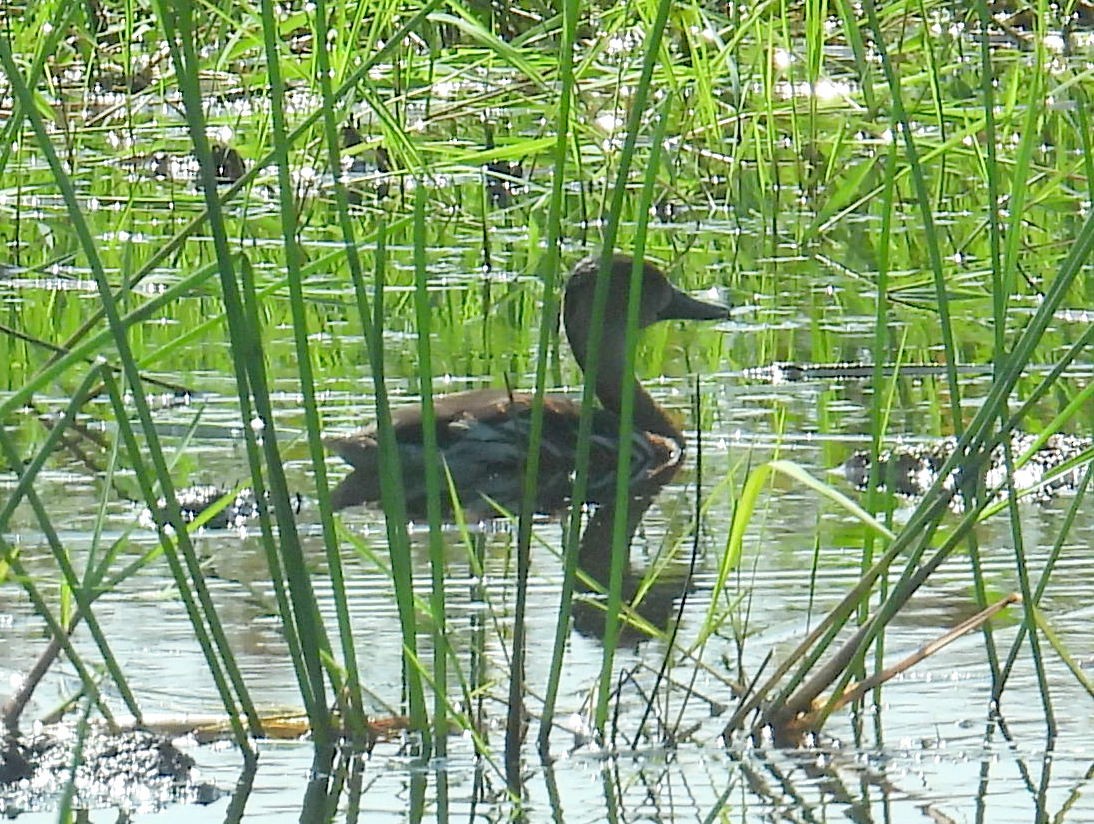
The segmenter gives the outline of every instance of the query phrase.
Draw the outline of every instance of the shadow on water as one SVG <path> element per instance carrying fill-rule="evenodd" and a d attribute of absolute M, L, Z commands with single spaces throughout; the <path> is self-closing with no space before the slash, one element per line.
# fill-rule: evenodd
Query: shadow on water
<path fill-rule="evenodd" d="M 597 508 L 589 520 L 582 535 L 579 552 L 579 568 L 589 576 L 589 582 L 579 584 L 573 608 L 574 628 L 583 635 L 603 639 L 605 627 L 605 612 L 604 595 L 610 587 L 613 561 L 612 547 L 616 516 L 615 507 L 608 505 Z M 668 630 L 677 610 L 678 600 L 691 589 L 690 578 L 677 579 L 662 574 L 650 581 L 647 575 L 636 571 L 629 558 L 624 563 L 621 588 L 622 603 L 629 606 L 633 616 L 648 624 L 653 631 Z M 655 498 L 655 492 L 631 499 L 628 509 L 624 543 L 628 554 L 636 531 Z M 648 639 L 650 634 L 632 620 L 625 619 L 621 628 L 620 643 L 632 643 Z"/>

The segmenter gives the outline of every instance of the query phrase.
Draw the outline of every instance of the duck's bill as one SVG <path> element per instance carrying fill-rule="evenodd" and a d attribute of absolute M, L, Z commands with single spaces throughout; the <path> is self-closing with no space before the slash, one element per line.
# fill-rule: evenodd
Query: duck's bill
<path fill-rule="evenodd" d="M 705 302 L 692 297 L 678 290 L 674 290 L 673 296 L 670 302 L 659 314 L 659 320 L 681 319 L 700 320 L 716 320 L 727 319 L 730 315 L 730 309 L 726 306 Z"/>

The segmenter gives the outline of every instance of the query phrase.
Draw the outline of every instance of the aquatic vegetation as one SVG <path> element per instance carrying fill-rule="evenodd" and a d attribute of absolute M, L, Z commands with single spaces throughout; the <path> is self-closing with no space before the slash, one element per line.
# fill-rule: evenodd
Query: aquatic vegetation
<path fill-rule="evenodd" d="M 796 778 L 819 768 L 818 752 L 897 764 L 899 742 L 991 729 L 960 752 L 989 772 L 999 712 L 1053 740 L 1086 741 L 1084 714 L 1058 712 L 1089 697 L 1088 575 L 1069 548 L 1087 545 L 1092 325 L 1089 258 L 1094 236 L 1089 51 L 1093 47 L 1082 4 L 120 4 L 46 1 L 0 8 L 0 584 L 20 609 L 17 642 L 2 645 L 6 673 L 33 671 L 4 714 L 17 720 L 43 680 L 68 693 L 77 684 L 90 714 L 141 721 L 148 705 L 179 703 L 179 692 L 219 711 L 249 765 L 271 722 L 265 703 L 301 706 L 316 752 L 308 801 L 330 812 L 343 792 L 363 792 L 352 745 L 390 763 L 413 814 L 462 801 L 506 807 L 554 804 L 557 819 L 572 795 L 551 777 L 581 759 L 553 759 L 569 748 L 603 759 L 606 809 L 713 820 L 745 794 L 763 816 L 789 797 L 858 811 L 909 797 Z M 628 467 L 596 489 L 597 508 L 572 507 L 559 522 L 535 517 L 545 398 L 581 392 L 575 468 L 565 479 L 578 501 L 599 479 L 581 456 L 596 454 L 596 350 L 579 366 L 559 343 L 561 276 L 577 259 L 616 251 L 657 262 L 680 289 L 738 307 L 713 329 L 661 324 L 638 336 L 637 306 L 599 305 L 627 317 L 623 374 L 635 376 L 683 433 L 686 461 L 657 494 L 633 494 Z M 447 506 L 459 480 L 423 433 L 419 499 L 409 500 L 395 445 L 398 405 L 421 403 L 424 434 L 435 397 L 466 390 L 529 397 L 524 475 L 507 486 L 509 517 L 488 529 L 474 522 L 481 513 Z M 383 512 L 334 513 L 331 491 L 344 469 L 328 459 L 323 440 L 374 419 Z M 1038 508 L 1022 506 L 1015 492 L 1033 434 L 1064 451 L 1069 494 Z M 900 437 L 942 445 L 925 457 L 932 472 L 896 519 L 885 465 L 907 464 Z M 245 530 L 200 530 L 201 512 L 235 519 L 220 491 L 250 489 Z M 659 776 L 618 777 L 626 753 L 688 783 L 687 793 L 660 792 Z M 855 377 L 804 369 L 776 385 L 764 370 L 784 364 L 858 365 Z M 1081 796 L 1087 762 L 1068 761 L 1065 747 L 1044 760 Z M 893 680 L 894 658 L 924 646 L 903 679 L 927 673 L 914 689 Z M 619 402 L 621 440 L 641 423 L 625 390 Z M 973 775 L 986 809 L 1014 799 Z M 817 747 L 804 772 L 780 743 Z M 856 493 L 827 472 L 851 459 Z M 136 525 L 134 500 L 153 513 L 151 534 Z M 474 763 L 474 780 L 448 783 L 461 763 Z M 963 489 L 963 513 L 951 512 L 953 478 Z M 376 726 L 408 734 L 377 745 Z"/>

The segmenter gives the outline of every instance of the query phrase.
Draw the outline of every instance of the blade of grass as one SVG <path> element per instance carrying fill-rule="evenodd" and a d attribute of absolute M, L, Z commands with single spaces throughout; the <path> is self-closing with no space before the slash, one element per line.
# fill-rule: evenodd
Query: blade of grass
<path fill-rule="evenodd" d="M 906 157 L 911 170 L 929 260 L 933 276 L 935 297 L 940 324 L 945 361 L 952 427 L 955 433 L 960 434 L 965 430 L 961 411 L 961 395 L 957 377 L 958 353 L 954 337 L 948 295 L 941 257 L 941 239 L 936 231 L 931 199 L 910 121 L 904 106 L 900 78 L 889 56 L 879 21 L 874 0 L 865 0 L 864 7 L 891 95 L 894 126 L 903 136 Z M 970 531 L 968 545 L 978 606 L 983 610 L 988 604 L 975 534 Z M 999 672 L 998 654 L 989 628 L 984 626 L 984 643 L 993 677 L 998 680 Z M 997 356 L 1002 358 L 1003 352 L 997 350 Z"/>
<path fill-rule="evenodd" d="M 607 276 L 614 253 L 614 246 L 627 193 L 627 183 L 651 89 L 653 72 L 660 53 L 660 45 L 671 6 L 670 0 L 658 0 L 655 17 L 646 34 L 645 49 L 640 77 L 630 100 L 624 143 L 619 155 L 619 163 L 604 226 L 600 263 L 600 272 L 594 292 L 591 314 L 593 328 L 599 328 L 603 321 L 607 304 L 609 278 Z M 599 347 L 590 347 L 584 367 L 584 387 L 575 458 L 576 471 L 573 483 L 573 501 L 565 550 L 566 557 L 577 552 L 581 517 L 588 487 L 589 461 L 594 403 L 599 369 Z M 598 732 L 603 735 L 606 710 L 605 715 L 596 719 Z"/>
<path fill-rule="evenodd" d="M 324 453 L 316 398 L 301 268 L 302 254 L 297 241 L 296 207 L 290 174 L 288 130 L 284 108 L 285 87 L 281 77 L 278 29 L 272 0 L 262 0 L 261 9 L 267 70 L 271 91 L 272 135 L 276 160 L 281 226 L 289 288 L 295 346 L 309 450 L 320 502 L 320 517 L 345 669 L 348 674 L 347 723 L 363 736 L 364 726 L 357 663 L 342 567 L 329 500 Z M 291 515 L 285 521 L 279 511 L 281 547 L 295 605 L 301 639 L 305 645 L 319 637 L 322 618 Z M 314 692 L 323 695 L 322 679 L 317 660 L 306 658 Z M 283 477 L 271 466 L 275 502 L 288 493 Z M 326 743 L 326 733 L 315 731 L 317 743 Z M 343 696 L 337 677 L 332 677 L 336 695 Z M 271 445 L 271 459 L 278 460 L 276 449 Z"/>
<path fill-rule="evenodd" d="M 525 649 L 525 618 L 534 504 L 538 482 L 548 355 L 557 336 L 559 308 L 557 283 L 560 266 L 561 219 L 565 201 L 564 186 L 567 174 L 574 82 L 574 52 L 579 6 L 578 0 L 562 0 L 562 28 L 558 59 L 560 79 L 551 193 L 548 207 L 546 251 L 539 268 L 543 283 L 543 305 L 538 341 L 528 455 L 523 481 L 517 545 L 517 585 L 506 740 L 507 775 L 510 787 L 519 784 L 519 753 L 523 739 L 523 684 L 523 680 Z M 578 553 L 571 548 L 564 556 L 558 615 L 554 629 L 552 656 L 544 697 L 537 743 L 541 759 L 549 758 L 549 741 L 561 677 L 563 658 L 568 637 Z"/>
<path fill-rule="evenodd" d="M 417 324 L 417 346 L 421 403 L 421 425 L 432 584 L 431 602 L 434 638 L 433 672 L 434 692 L 433 744 L 438 758 L 447 755 L 447 658 L 445 652 L 445 562 L 443 536 L 441 530 L 441 493 L 440 464 L 443 459 L 438 447 L 437 423 L 433 403 L 431 331 L 431 302 L 427 264 L 425 215 L 427 199 L 426 178 L 419 177 L 415 179 L 414 229 L 415 304 Z M 425 749 L 429 753 L 429 742 L 426 738 Z"/>
<path fill-rule="evenodd" d="M 594 717 L 597 728 L 602 732 L 607 719 L 613 668 L 619 636 L 623 572 L 629 561 L 628 509 L 631 505 L 631 445 L 634 431 L 635 395 L 635 365 L 644 270 L 646 233 L 660 160 L 660 153 L 674 99 L 670 93 L 665 95 L 654 130 L 642 190 L 637 203 L 638 221 L 630 282 L 624 338 L 624 357 L 621 384 L 616 479 L 611 542 L 611 567 L 599 686 Z"/>

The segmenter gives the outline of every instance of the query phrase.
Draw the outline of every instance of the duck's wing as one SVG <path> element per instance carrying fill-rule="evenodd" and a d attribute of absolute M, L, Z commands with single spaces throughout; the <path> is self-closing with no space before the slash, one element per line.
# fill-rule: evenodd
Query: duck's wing
<path fill-rule="evenodd" d="M 452 439 L 460 437 L 468 420 L 487 419 L 504 415 L 504 409 L 510 398 L 504 390 L 486 389 L 459 393 L 438 397 L 434 402 L 434 410 L 437 427 L 438 442 L 442 447 Z M 367 454 L 377 449 L 377 427 L 372 424 L 349 434 L 325 438 L 324 443 L 329 449 L 354 467 L 368 462 Z M 423 444 L 422 409 L 420 405 L 397 407 L 392 413 L 392 425 L 397 444 Z"/>
<path fill-rule="evenodd" d="M 503 389 L 481 389 L 440 396 L 434 399 L 433 405 L 438 445 L 442 448 L 463 437 L 469 425 L 475 422 L 487 424 L 497 421 L 503 421 L 512 415 L 515 407 L 527 407 L 527 397 L 522 393 L 512 395 Z M 392 414 L 392 421 L 397 441 L 401 444 L 422 444 L 423 440 L 422 406 L 417 405 L 396 409 Z"/>
<path fill-rule="evenodd" d="M 487 515 L 493 514 L 487 498 L 514 512 L 519 507 L 522 484 L 529 449 L 532 395 L 493 389 L 485 389 L 439 397 L 434 402 L 438 446 L 446 473 L 442 478 L 444 509 L 450 511 L 447 483 L 449 478 L 464 508 Z M 547 395 L 540 451 L 536 511 L 548 513 L 562 509 L 570 500 L 581 408 L 579 401 L 563 395 Z M 379 500 L 379 450 L 375 426 L 345 436 L 328 438 L 325 445 L 354 468 L 333 492 L 332 501 L 335 509 Z M 425 513 L 425 456 L 421 407 L 395 409 L 392 418 L 402 471 L 407 510 L 412 518 Z M 671 439 L 645 432 L 633 432 L 630 484 L 636 493 L 665 483 L 682 461 L 682 449 Z M 593 416 L 588 501 L 601 502 L 613 500 L 619 446 L 618 420 L 609 412 L 598 408 Z"/>
<path fill-rule="evenodd" d="M 532 395 L 500 393 L 482 394 L 480 405 L 462 407 L 463 414 L 444 417 L 443 437 L 439 436 L 445 465 L 464 506 L 475 506 L 483 496 L 497 502 L 512 512 L 518 507 L 530 444 Z M 580 401 L 564 395 L 546 395 L 544 401 L 544 423 L 540 446 L 536 510 L 547 514 L 570 504 L 581 412 Z M 631 456 L 628 485 L 634 494 L 651 494 L 670 479 L 682 463 L 683 450 L 675 440 L 638 429 L 631 434 Z M 587 500 L 596 504 L 614 500 L 619 447 L 619 421 L 611 412 L 597 408 L 593 414 L 589 461 Z M 443 418 L 438 410 L 439 430 Z"/>
<path fill-rule="evenodd" d="M 529 396 L 496 389 L 484 389 L 437 397 L 434 402 L 437 443 L 456 487 L 462 496 L 478 489 L 483 479 L 499 472 L 502 467 L 517 465 L 527 448 L 527 427 L 525 421 L 530 402 Z M 379 500 L 379 449 L 376 426 L 372 425 L 349 434 L 325 439 L 325 445 L 355 469 L 332 492 L 332 501 L 335 509 Z M 424 433 L 421 406 L 407 406 L 392 411 L 392 424 L 401 464 L 408 511 L 413 515 L 420 508 L 424 509 Z"/>

